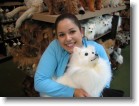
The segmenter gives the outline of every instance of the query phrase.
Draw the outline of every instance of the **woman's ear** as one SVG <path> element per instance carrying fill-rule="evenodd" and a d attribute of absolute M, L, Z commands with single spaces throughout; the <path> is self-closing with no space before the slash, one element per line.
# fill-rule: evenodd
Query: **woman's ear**
<path fill-rule="evenodd" d="M 58 37 L 55 30 L 53 29 L 52 33 L 54 37 L 55 36 L 56 39 L 58 39 Z"/>

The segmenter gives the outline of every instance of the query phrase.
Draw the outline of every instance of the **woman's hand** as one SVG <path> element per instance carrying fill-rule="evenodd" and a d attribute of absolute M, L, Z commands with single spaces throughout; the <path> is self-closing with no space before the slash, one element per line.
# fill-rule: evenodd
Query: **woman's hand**
<path fill-rule="evenodd" d="M 75 89 L 74 96 L 75 97 L 90 97 L 90 95 L 82 89 Z"/>

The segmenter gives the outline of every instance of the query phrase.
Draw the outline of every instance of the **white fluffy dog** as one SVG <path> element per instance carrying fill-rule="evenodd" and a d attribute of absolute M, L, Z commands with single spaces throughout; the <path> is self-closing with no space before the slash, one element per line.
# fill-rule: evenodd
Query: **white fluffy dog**
<path fill-rule="evenodd" d="M 56 80 L 57 82 L 74 88 L 79 88 L 83 89 L 92 97 L 99 97 L 104 88 L 105 88 L 106 84 L 110 82 L 112 77 L 111 70 L 107 62 L 101 58 L 96 55 L 95 50 L 96 49 L 92 46 L 88 46 L 87 48 L 81 48 L 75 47 L 69 63 L 68 65 L 68 69 L 66 71 L 64 75 Z M 47 95 L 42 95 L 45 96 Z"/>
<path fill-rule="evenodd" d="M 94 23 L 88 23 L 85 28 L 85 37 L 90 40 L 94 40 L 94 38 L 96 34 L 96 24 Z"/>

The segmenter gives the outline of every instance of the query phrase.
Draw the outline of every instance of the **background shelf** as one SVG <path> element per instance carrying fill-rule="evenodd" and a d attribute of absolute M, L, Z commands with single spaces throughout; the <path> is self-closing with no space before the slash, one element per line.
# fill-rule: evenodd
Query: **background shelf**
<path fill-rule="evenodd" d="M 90 18 L 97 16 L 99 16 L 105 14 L 110 14 L 114 12 L 126 9 L 126 6 L 117 6 L 119 7 L 111 8 L 104 8 L 100 10 L 99 10 L 94 11 L 96 12 L 86 11 L 87 12 L 83 15 L 78 14 L 80 15 L 76 15 L 79 20 L 82 20 Z M 48 15 L 48 12 L 44 12 L 42 13 L 37 13 L 33 15 L 32 19 L 40 21 L 51 22 L 49 23 L 54 23 L 56 19 L 58 16 L 59 15 Z"/>
<path fill-rule="evenodd" d="M 5 3 L 0 3 L 1 8 L 3 6 L 11 6 L 9 7 L 14 6 L 19 6 L 24 4 L 21 2 L 3 2 Z"/>

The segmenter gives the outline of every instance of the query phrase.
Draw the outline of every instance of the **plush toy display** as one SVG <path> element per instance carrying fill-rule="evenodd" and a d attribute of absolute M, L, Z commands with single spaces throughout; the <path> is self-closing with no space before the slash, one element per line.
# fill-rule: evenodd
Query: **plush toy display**
<path fill-rule="evenodd" d="M 117 7 L 122 5 L 126 5 L 124 4 L 124 0 L 102 0 L 102 4 L 104 8 L 111 7 Z"/>
<path fill-rule="evenodd" d="M 95 6 L 96 10 L 100 10 L 103 6 L 102 5 L 102 0 L 95 0 Z"/>
<path fill-rule="evenodd" d="M 97 42 L 99 43 L 103 46 L 110 60 L 110 54 L 113 53 L 115 44 L 115 40 L 109 39 L 103 42 L 101 39 Z"/>
<path fill-rule="evenodd" d="M 113 16 L 111 15 L 107 15 L 103 16 L 99 16 L 92 18 L 85 22 L 81 24 L 82 26 L 83 28 L 84 26 L 85 32 L 85 37 L 89 40 L 93 40 L 97 37 L 101 36 L 103 34 L 107 33 L 112 27 L 112 20 Z"/>
<path fill-rule="evenodd" d="M 123 56 L 121 54 L 121 48 L 116 48 L 116 50 L 115 48 L 113 52 L 110 56 L 110 60 L 112 65 L 111 65 L 113 70 L 116 70 L 117 69 L 119 65 L 123 64 Z"/>
<path fill-rule="evenodd" d="M 20 43 L 19 44 L 19 40 L 16 39 L 16 42 L 14 39 L 13 43 L 13 45 L 15 41 L 16 45 L 14 46 L 9 47 L 9 42 L 7 46 L 9 52 L 13 57 L 13 62 L 17 64 L 19 68 L 26 72 L 29 76 L 33 77 L 36 70 L 37 65 L 42 54 L 52 40 L 55 39 L 55 36 L 53 36 L 53 32 L 52 28 L 51 28 L 47 26 L 40 27 L 40 24 L 36 23 L 32 20 L 33 21 L 28 21 L 24 22 L 20 28 L 19 28 L 21 36 L 20 41 Z M 20 44 L 21 42 L 23 44 Z"/>
<path fill-rule="evenodd" d="M 120 13 L 121 18 L 122 17 L 125 17 L 130 18 L 130 9 L 125 9 L 127 10 L 122 10 Z"/>
<path fill-rule="evenodd" d="M 116 43 L 117 47 L 123 48 L 127 46 L 129 43 L 130 45 L 130 36 L 129 32 L 123 31 L 121 31 L 117 33 L 116 39 Z"/>
<path fill-rule="evenodd" d="M 102 45 L 105 49 L 111 63 L 112 69 L 115 70 L 117 69 L 120 64 L 123 64 L 123 56 L 121 54 L 121 50 L 123 49 L 120 48 L 119 41 L 115 40 L 109 39 L 103 42 L 101 39 L 97 42 L 101 44 L 102 44 Z"/>
<path fill-rule="evenodd" d="M 111 6 L 110 5 L 111 0 L 102 0 L 102 4 L 103 8 L 107 8 Z"/>
<path fill-rule="evenodd" d="M 90 11 L 94 12 L 95 10 L 95 0 L 86 0 Z"/>
<path fill-rule="evenodd" d="M 15 15 L 21 11 L 26 11 L 17 19 L 16 23 L 16 26 L 14 27 L 19 28 L 20 27 L 22 23 L 25 19 L 29 18 L 35 13 L 43 12 L 45 9 L 45 7 L 43 3 L 43 0 L 24 0 L 25 6 L 21 6 L 16 8 L 12 11 L 7 13 L 6 16 L 8 18 L 14 17 Z"/>
<path fill-rule="evenodd" d="M 89 47 L 85 48 L 74 47 L 73 54 L 71 56 L 70 61 L 68 65 L 68 67 L 64 75 L 57 79 L 55 80 L 59 83 L 61 83 L 68 86 L 75 88 L 79 88 L 83 89 L 92 97 L 97 97 L 101 96 L 101 93 L 108 83 L 110 83 L 112 75 L 111 70 L 107 62 L 97 55 L 94 47 L 92 46 L 87 46 Z M 46 95 L 41 95 L 44 96 L 48 96 Z"/>
<path fill-rule="evenodd" d="M 88 10 L 94 12 L 95 10 L 95 0 L 80 0 L 81 3 L 85 10 Z"/>
<path fill-rule="evenodd" d="M 84 14 L 85 11 L 84 10 L 79 0 L 43 0 L 46 5 L 47 5 L 49 13 L 47 13 L 52 15 L 66 13 L 68 12 L 69 13 L 76 14 L 80 14 L 78 13 Z"/>
<path fill-rule="evenodd" d="M 96 24 L 94 23 L 90 24 L 92 23 L 89 24 L 89 22 L 85 28 L 85 37 L 89 40 L 94 40 L 95 34 L 96 36 Z"/>
<path fill-rule="evenodd" d="M 114 54 L 113 57 L 116 61 L 117 62 L 120 64 L 123 64 L 123 56 L 121 54 L 121 48 L 116 48 L 116 50 L 114 50 Z"/>
<path fill-rule="evenodd" d="M 113 7 L 118 7 L 120 2 L 120 0 L 111 0 L 110 4 L 112 8 Z"/>

